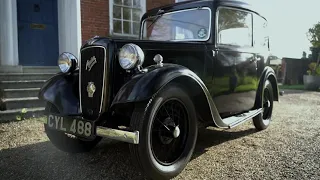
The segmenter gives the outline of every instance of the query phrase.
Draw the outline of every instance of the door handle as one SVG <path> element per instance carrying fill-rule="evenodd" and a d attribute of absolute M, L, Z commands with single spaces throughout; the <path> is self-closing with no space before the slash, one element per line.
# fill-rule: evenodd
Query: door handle
<path fill-rule="evenodd" d="M 212 50 L 212 57 L 216 57 L 216 50 Z"/>
<path fill-rule="evenodd" d="M 249 61 L 252 62 L 256 62 L 258 60 L 255 58 L 253 58 Z"/>

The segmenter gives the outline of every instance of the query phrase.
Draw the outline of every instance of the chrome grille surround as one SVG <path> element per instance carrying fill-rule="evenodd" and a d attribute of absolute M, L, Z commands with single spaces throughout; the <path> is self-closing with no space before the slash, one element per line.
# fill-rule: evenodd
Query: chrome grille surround
<path fill-rule="evenodd" d="M 99 117 L 100 114 L 104 112 L 107 99 L 106 95 L 107 95 L 108 74 L 107 70 L 108 66 L 107 59 L 107 49 L 103 46 L 97 46 L 89 46 L 81 49 L 81 57 L 79 63 L 79 85 L 80 111 L 84 117 L 90 119 L 94 120 Z M 88 97 L 87 90 L 87 86 L 89 82 L 94 82 L 96 89 L 94 96 L 92 98 Z M 95 56 L 97 63 L 92 67 L 91 71 L 86 70 L 86 61 Z"/>

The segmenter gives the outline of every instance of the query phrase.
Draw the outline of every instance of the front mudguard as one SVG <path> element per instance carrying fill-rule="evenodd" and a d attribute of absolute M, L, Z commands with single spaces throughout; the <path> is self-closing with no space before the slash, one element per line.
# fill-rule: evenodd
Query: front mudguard
<path fill-rule="evenodd" d="M 113 101 L 111 106 L 117 104 L 124 103 L 137 102 L 147 100 L 150 98 L 165 85 L 170 82 L 174 79 L 180 77 L 185 76 L 197 82 L 197 84 L 201 84 L 204 86 L 201 88 L 206 88 L 202 82 L 199 77 L 187 68 L 183 66 L 172 64 L 165 64 L 161 67 L 157 66 L 157 65 L 146 68 L 147 72 L 138 74 L 132 77 L 130 81 L 123 85 L 116 95 Z"/>
<path fill-rule="evenodd" d="M 155 94 L 158 92 L 170 82 L 177 82 L 183 85 L 190 94 L 189 94 L 194 100 L 195 106 L 199 115 L 204 123 L 212 123 L 212 121 L 217 128 L 223 126 L 223 123 L 216 107 L 206 86 L 202 80 L 193 72 L 189 69 L 183 66 L 174 64 L 165 64 L 160 67 L 156 65 L 146 68 L 147 72 L 138 74 L 132 77 L 127 83 L 122 86 L 116 95 L 110 107 L 116 106 L 118 104 L 122 104 L 140 102 L 148 100 Z"/>
<path fill-rule="evenodd" d="M 52 103 L 59 111 L 61 115 L 78 115 L 80 114 L 79 103 L 79 89 L 78 72 L 75 72 L 71 74 L 65 74 L 61 73 L 56 75 L 47 81 L 41 89 L 38 95 L 39 99 Z"/>

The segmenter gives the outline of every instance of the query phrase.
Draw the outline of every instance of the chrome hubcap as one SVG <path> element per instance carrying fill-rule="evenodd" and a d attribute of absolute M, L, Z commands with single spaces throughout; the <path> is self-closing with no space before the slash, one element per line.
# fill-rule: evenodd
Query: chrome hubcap
<path fill-rule="evenodd" d="M 179 126 L 176 126 L 173 132 L 173 136 L 174 138 L 178 138 L 180 135 L 180 130 Z"/>
<path fill-rule="evenodd" d="M 264 104 L 264 108 L 269 108 L 271 105 L 270 101 L 268 99 Z"/>

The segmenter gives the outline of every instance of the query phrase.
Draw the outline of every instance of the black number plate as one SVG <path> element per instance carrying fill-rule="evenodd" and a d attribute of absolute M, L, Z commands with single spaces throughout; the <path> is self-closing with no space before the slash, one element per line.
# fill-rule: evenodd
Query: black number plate
<path fill-rule="evenodd" d="M 47 114 L 47 123 L 46 123 L 49 128 L 52 129 L 65 132 L 69 134 L 73 134 L 73 135 L 87 138 L 91 138 L 96 135 L 95 134 L 94 128 L 94 124 L 93 122 L 81 119 L 77 119 L 72 117 L 61 116 L 53 114 L 49 114 L 48 116 Z"/>

